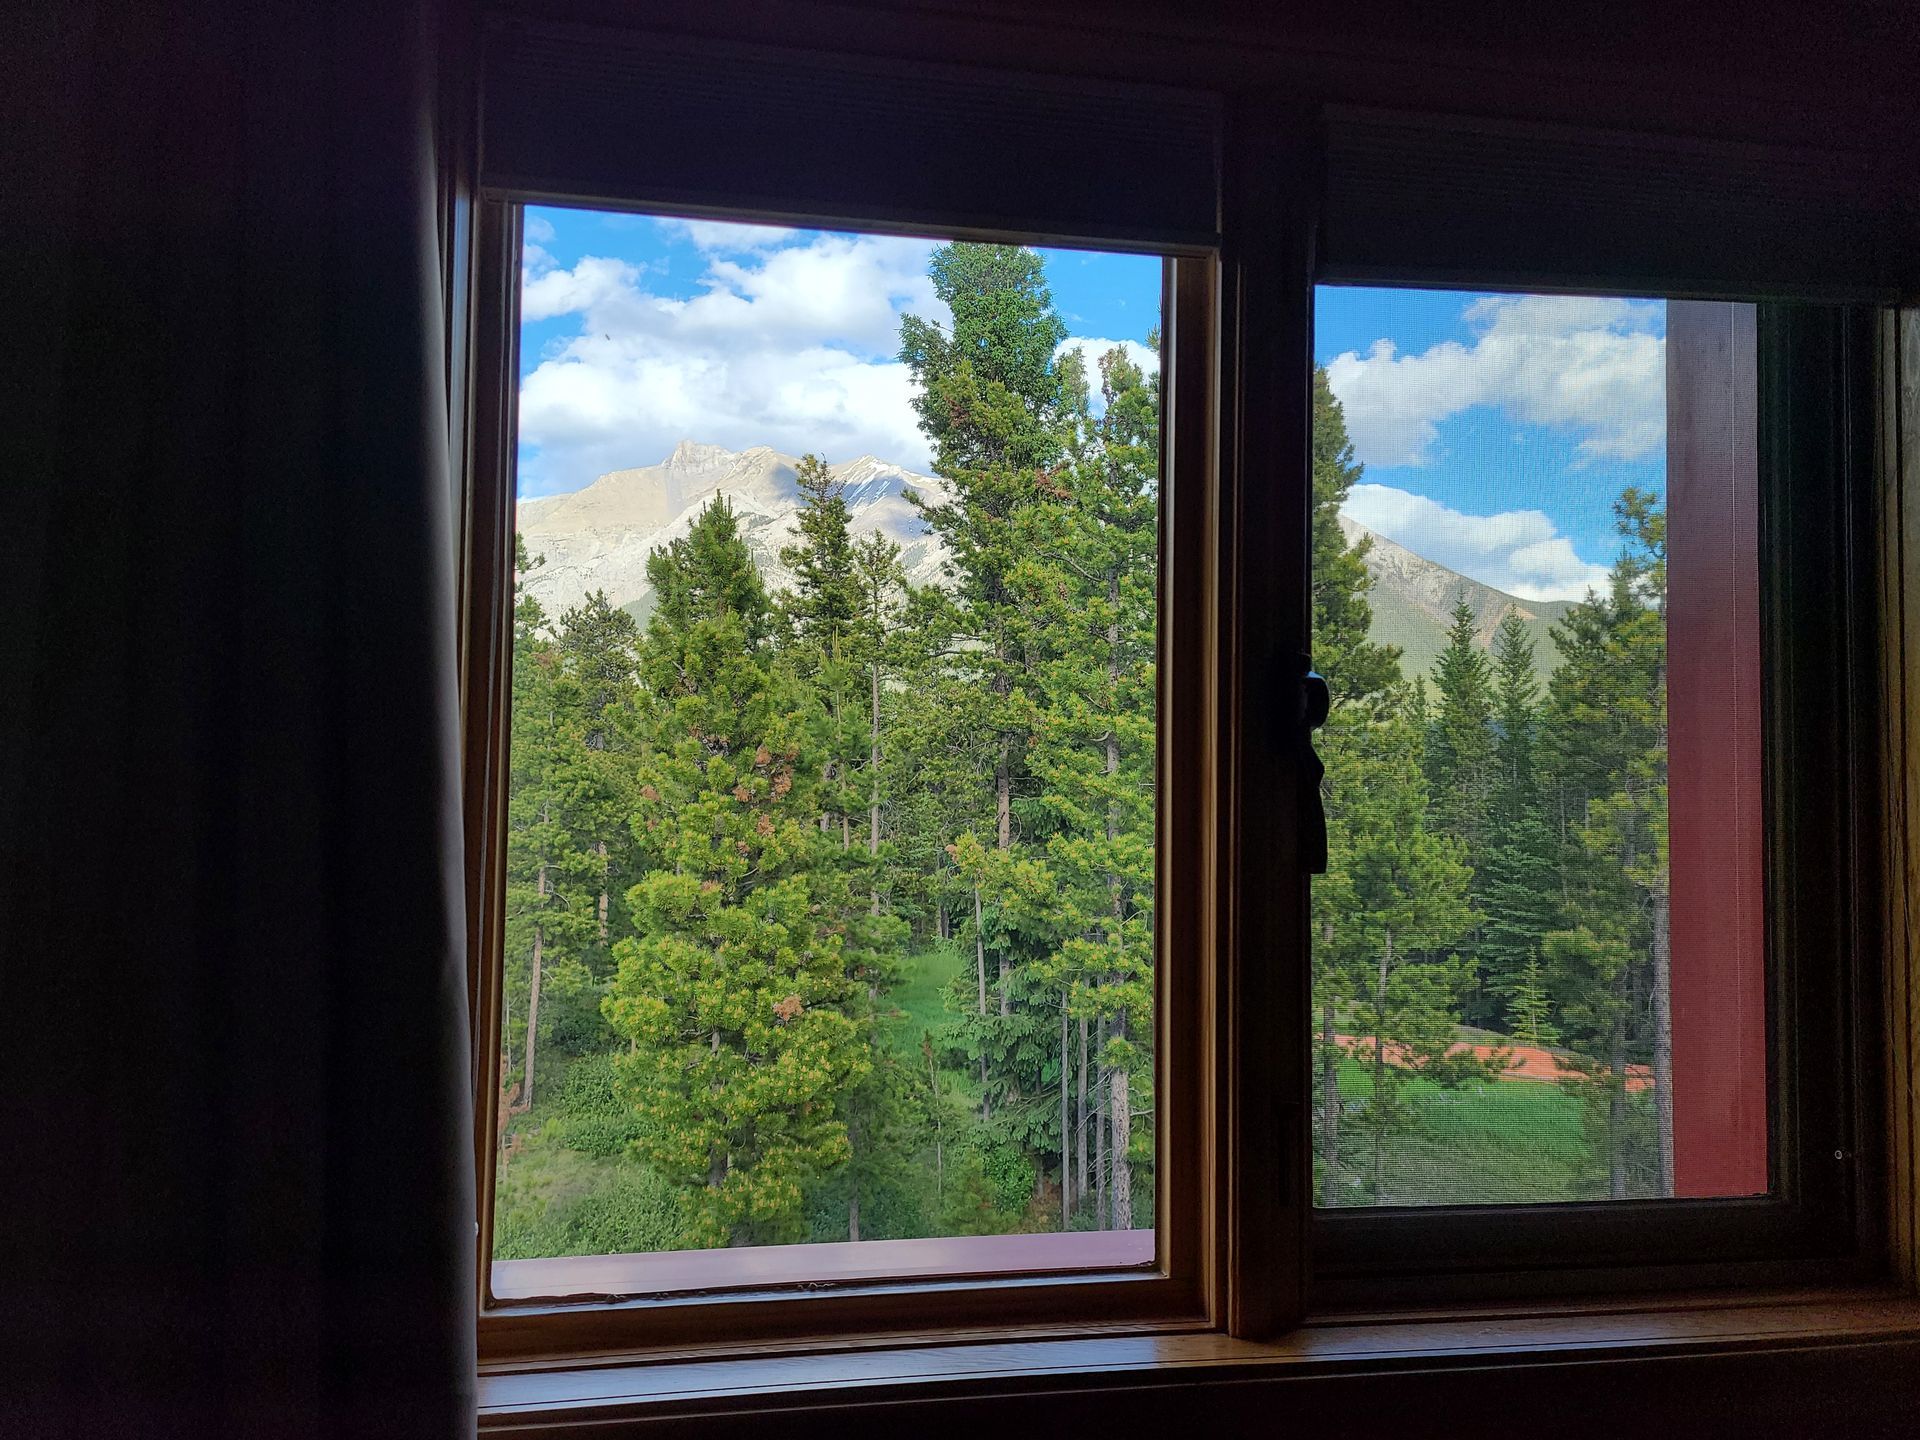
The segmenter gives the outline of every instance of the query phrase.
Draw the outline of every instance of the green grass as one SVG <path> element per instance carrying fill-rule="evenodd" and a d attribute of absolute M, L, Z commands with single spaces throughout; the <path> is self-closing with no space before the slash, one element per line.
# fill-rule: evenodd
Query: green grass
<path fill-rule="evenodd" d="M 962 947 L 949 941 L 911 952 L 904 957 L 900 980 L 885 997 L 896 1013 L 883 1022 L 894 1044 L 903 1052 L 918 1054 L 922 1033 L 939 1030 L 948 1018 L 943 995 L 950 981 L 968 967 L 971 957 Z"/>
<path fill-rule="evenodd" d="M 1600 1136 L 1590 1132 L 1582 1096 L 1570 1086 L 1526 1081 L 1490 1081 L 1451 1091 L 1423 1081 L 1410 1082 L 1407 1093 L 1418 1113 L 1411 1129 L 1387 1137 L 1381 1196 L 1371 1194 L 1372 1144 L 1353 1109 L 1371 1096 L 1371 1079 L 1363 1066 L 1347 1060 L 1341 1066 L 1340 1087 L 1344 1111 L 1340 1158 L 1340 1203 L 1417 1205 L 1546 1203 L 1605 1198 L 1607 1178 Z M 1651 1126 L 1651 1103 L 1645 1095 L 1629 1097 L 1630 1159 L 1640 1149 Z M 1630 1162 L 1633 1194 L 1643 1193 L 1644 1181 Z"/>

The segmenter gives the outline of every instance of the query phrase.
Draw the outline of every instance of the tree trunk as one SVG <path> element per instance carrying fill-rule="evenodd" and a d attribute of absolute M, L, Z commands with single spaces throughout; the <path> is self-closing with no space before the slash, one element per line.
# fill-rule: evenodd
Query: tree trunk
<path fill-rule="evenodd" d="M 1124 1069 L 1116 1067 L 1111 1074 L 1113 1228 L 1117 1230 L 1131 1230 L 1133 1226 L 1130 1167 L 1127 1159 L 1130 1139 L 1130 1112 L 1129 1077 Z M 1115 1017 L 1116 1036 L 1125 1037 L 1125 1019 Z"/>
<path fill-rule="evenodd" d="M 1626 1162 L 1626 1093 L 1627 1033 L 1626 992 L 1627 971 L 1624 967 L 1616 984 L 1616 1011 L 1612 1027 L 1609 1062 L 1611 1067 L 1609 1079 L 1610 1088 L 1608 1118 L 1609 1196 L 1615 1200 L 1628 1198 Z"/>
<path fill-rule="evenodd" d="M 523 1070 L 523 1084 L 520 1106 L 522 1110 L 530 1110 L 534 1096 L 534 1089 L 538 1015 L 543 969 L 544 933 L 542 924 L 534 925 L 530 975 L 530 990 Z M 548 866 L 543 857 L 536 874 L 536 908 L 542 907 L 548 892 Z M 540 822 L 544 825 L 548 817 L 547 806 L 543 803 Z"/>
<path fill-rule="evenodd" d="M 1011 784 L 1009 742 L 1003 740 L 1000 745 L 995 771 L 997 848 L 1002 851 L 1009 851 L 1011 843 L 1011 811 L 1010 806 Z"/>
<path fill-rule="evenodd" d="M 1330 1208 L 1337 1203 L 1338 1183 L 1337 1179 L 1340 1109 L 1338 1057 L 1335 1051 L 1336 1027 L 1334 1004 L 1330 998 L 1322 1007 L 1322 1076 L 1323 1102 L 1321 1143 L 1323 1164 L 1320 1204 Z"/>
<path fill-rule="evenodd" d="M 1652 1016 L 1654 1033 L 1652 1061 L 1659 1162 L 1659 1195 L 1671 1198 L 1675 1186 L 1674 1119 L 1672 1080 L 1672 1052 L 1670 898 L 1663 883 L 1652 893 Z"/>
<path fill-rule="evenodd" d="M 1373 1101 L 1372 1200 L 1374 1204 L 1384 1204 L 1384 1161 L 1386 1128 L 1382 1106 L 1385 1083 L 1384 1033 L 1392 952 L 1392 933 L 1390 928 L 1384 931 L 1384 939 L 1379 966 L 1374 1027 Z"/>
<path fill-rule="evenodd" d="M 533 940 L 529 1000 L 523 1069 L 523 1084 L 519 1107 L 522 1111 L 530 1109 L 533 1101 L 538 1017 L 543 969 L 543 929 L 536 924 L 533 934 Z"/>
<path fill-rule="evenodd" d="M 718 1188 L 725 1182 L 728 1166 L 727 1151 L 723 1139 L 716 1138 L 710 1148 L 708 1179 L 709 1188 Z M 721 1047 L 721 1037 L 717 1028 L 710 1032 L 711 1053 L 717 1056 Z"/>
<path fill-rule="evenodd" d="M 1061 1147 L 1060 1178 L 1062 1231 L 1070 1230 L 1073 1205 L 1073 1174 L 1071 1166 L 1069 1135 L 1070 1120 L 1069 1053 L 1070 1027 L 1065 992 L 1061 998 L 1060 1042 L 1060 1080 L 1059 1103 Z"/>
<path fill-rule="evenodd" d="M 1088 1024 L 1084 1016 L 1078 1021 L 1078 1066 L 1076 1080 L 1076 1101 L 1075 1154 L 1074 1163 L 1083 1202 L 1088 1189 L 1087 1142 L 1088 1096 Z"/>
<path fill-rule="evenodd" d="M 1109 1157 L 1106 1106 L 1102 1091 L 1105 1079 L 1101 1063 L 1096 1059 L 1095 1072 L 1095 1105 L 1093 1117 L 1096 1152 L 1094 1173 L 1097 1194 L 1096 1211 L 1096 1228 L 1108 1229 Z M 1096 1054 L 1104 1053 L 1107 1021 L 1103 1018 L 1098 1022 Z"/>
<path fill-rule="evenodd" d="M 1009 968 L 1006 958 L 1003 954 L 998 961 L 998 974 L 997 985 L 999 1014 L 1003 1017 L 1010 1016 L 1010 1001 L 1008 980 Z"/>
<path fill-rule="evenodd" d="M 983 1019 L 987 1014 L 987 987 L 984 951 L 982 906 L 977 884 L 972 890 L 976 943 L 976 960 L 978 995 L 978 1013 Z M 990 1119 L 990 1103 L 987 1091 L 988 1081 L 988 1065 L 984 1051 L 979 1059 L 980 1077 L 982 1089 L 981 1102 L 983 1122 Z"/>
<path fill-rule="evenodd" d="M 857 1175 L 852 1163 L 857 1152 L 858 1142 L 856 1125 L 848 1123 L 849 1155 L 848 1239 L 855 1243 L 861 1240 L 858 1183 Z"/>
<path fill-rule="evenodd" d="M 880 841 L 879 737 L 880 733 L 880 669 L 877 659 L 871 666 L 871 697 L 869 758 L 870 772 L 869 839 L 869 857 L 877 857 Z M 880 900 L 876 883 L 870 892 L 871 914 L 877 917 L 880 913 Z"/>
<path fill-rule="evenodd" d="M 602 946 L 607 942 L 609 930 L 609 893 L 606 887 L 606 878 L 609 873 L 608 851 L 606 843 L 603 839 L 596 845 L 602 876 L 602 886 L 598 895 L 597 906 L 598 937 Z"/>

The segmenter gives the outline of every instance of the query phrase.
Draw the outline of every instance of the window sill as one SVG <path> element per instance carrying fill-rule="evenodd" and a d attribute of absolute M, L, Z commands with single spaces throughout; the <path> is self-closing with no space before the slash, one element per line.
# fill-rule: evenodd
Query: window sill
<path fill-rule="evenodd" d="M 938 1239 L 885 1240 L 544 1259 L 494 1261 L 491 1273 L 491 1295 L 502 1302 L 596 1300 L 614 1297 L 678 1295 L 749 1289 L 765 1290 L 801 1286 L 846 1286 L 915 1279 L 1018 1276 L 1139 1268 L 1153 1264 L 1155 1233 L 1150 1229 Z"/>
<path fill-rule="evenodd" d="M 499 1435 L 561 1423 L 617 1434 L 650 1421 L 855 1408 L 877 1413 L 932 1401 L 1037 1404 L 1050 1395 L 1126 1395 L 1124 1417 L 1142 1418 L 1143 1391 L 1169 1387 L 1189 1422 L 1199 1418 L 1193 1387 L 1201 1387 L 1207 1404 L 1259 1406 L 1276 1382 L 1308 1382 L 1287 1394 L 1288 1404 L 1312 1403 L 1314 1390 L 1345 1391 L 1344 1381 L 1422 1378 L 1422 1390 L 1444 1385 L 1445 1373 L 1473 1374 L 1482 1395 L 1511 1379 L 1517 1402 L 1533 1378 L 1567 1396 L 1570 1366 L 1761 1357 L 1761 1384 L 1736 1376 L 1717 1404 L 1780 1420 L 1766 1386 L 1791 1386 L 1791 1400 L 1804 1405 L 1840 1404 L 1862 1420 L 1859 1369 L 1871 1376 L 1869 1402 L 1920 1411 L 1920 1302 L 1882 1289 L 1662 1299 L 1656 1302 L 1471 1315 L 1327 1318 L 1271 1343 L 1241 1342 L 1216 1333 L 1102 1336 L 777 1353 L 564 1368 L 499 1367 L 480 1376 L 480 1428 Z M 1676 1404 L 1699 1400 L 1687 1388 L 1700 1366 L 1660 1367 Z M 1617 1372 L 1586 1370 L 1597 1391 L 1618 1384 Z"/>

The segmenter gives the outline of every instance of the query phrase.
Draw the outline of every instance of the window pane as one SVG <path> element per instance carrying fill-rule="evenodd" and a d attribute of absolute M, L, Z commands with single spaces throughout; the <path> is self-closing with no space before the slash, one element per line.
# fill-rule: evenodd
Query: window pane
<path fill-rule="evenodd" d="M 495 1295 L 664 1290 L 928 1273 L 1099 1268 L 1152 1260 L 1155 1174 L 1153 987 L 1155 610 L 1159 492 L 1161 259 L 530 208 L 525 212 L 504 1009 L 494 1245 Z"/>
<path fill-rule="evenodd" d="M 1326 763 L 1331 866 L 1313 885 L 1316 1199 L 1321 1206 L 1533 1203 L 1765 1193 L 1768 1177 L 1753 307 L 1731 304 L 1323 287 L 1316 302 L 1314 657 L 1335 698 L 1319 747 Z"/>

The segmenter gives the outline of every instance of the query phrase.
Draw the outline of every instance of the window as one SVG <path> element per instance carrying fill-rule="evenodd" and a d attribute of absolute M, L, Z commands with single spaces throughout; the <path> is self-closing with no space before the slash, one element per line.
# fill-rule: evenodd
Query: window
<path fill-rule="evenodd" d="M 1314 880 L 1315 1202 L 1321 1206 L 1473 1205 L 1763 1195 L 1769 1188 L 1754 306 L 1722 303 L 1323 286 L 1316 301 L 1314 651 L 1334 700 L 1319 746 L 1327 765 L 1330 870 Z"/>
<path fill-rule="evenodd" d="M 1866 884 L 1872 644 L 1865 561 L 1866 309 L 1778 299 L 1809 290 L 1805 234 L 1778 275 L 1750 207 L 1732 251 L 1707 244 L 1709 200 L 1747 195 L 1754 160 L 1685 159 L 1697 190 L 1659 247 L 1625 223 L 1645 156 L 1467 124 L 1292 115 L 1143 90 L 1139 151 L 1099 142 L 1115 104 L 941 69 L 909 83 L 880 65 L 729 48 L 726 102 L 675 76 L 703 73 L 681 43 L 530 30 L 490 32 L 480 262 L 469 698 L 482 982 L 485 1356 L 925 1333 L 1059 1335 L 1064 1327 L 1272 1334 L 1312 1307 L 1840 1276 L 1870 1264 L 1872 907 Z M 1081 130 L 1028 171 L 984 158 L 1032 127 Z M 1332 681 L 1333 711 L 1309 758 L 1298 725 L 1308 662 Z M 641 84 L 673 93 L 638 157 L 618 99 Z M 1608 174 L 1570 199 L 1486 176 L 1554 174 L 1577 162 Z M 1317 797 L 1333 863 L 1309 882 Z"/>
<path fill-rule="evenodd" d="M 1360 594 L 1386 602 L 1357 643 L 1324 645 L 1335 666 L 1398 623 L 1401 664 L 1326 734 L 1330 780 L 1346 765 L 1400 778 L 1328 793 L 1333 865 L 1315 884 L 1315 1249 L 1328 1295 L 1507 1293 L 1616 1284 L 1609 1276 L 1790 1277 L 1857 1253 L 1868 1210 L 1858 1148 L 1874 1121 L 1859 1069 L 1871 1053 L 1872 910 L 1859 899 L 1869 802 L 1860 780 L 1870 655 L 1862 581 L 1861 312 L 1824 306 L 1343 289 L 1321 291 L 1322 417 L 1359 418 L 1377 469 L 1329 475 L 1348 513 L 1315 579 L 1346 577 L 1324 609 Z M 1545 848 L 1527 854 L 1525 793 L 1502 820 L 1498 789 L 1515 774 L 1518 735 L 1531 737 L 1532 804 L 1545 814 Z M 1545 584 L 1579 564 L 1607 588 L 1554 606 Z M 1473 367 L 1509 363 L 1529 352 L 1506 392 L 1474 388 Z M 1339 338 L 1357 327 L 1409 336 L 1402 347 Z M 1385 928 L 1394 919 L 1421 938 L 1386 957 Z M 1373 891 L 1359 926 L 1348 894 L 1354 873 Z M 1580 386 L 1555 369 L 1568 353 L 1594 369 Z M 1531 893 L 1521 881 L 1544 854 L 1554 879 Z M 1478 747 L 1491 773 L 1478 791 L 1463 759 Z M 1646 350 L 1639 400 L 1627 386 L 1636 350 Z M 1425 644 L 1424 689 L 1404 673 Z M 1362 526 L 1387 536 L 1356 557 Z M 1583 531 L 1610 548 L 1583 554 Z"/>
<path fill-rule="evenodd" d="M 1169 733 L 1195 723 L 1188 703 L 1164 700 L 1165 523 L 1180 488 L 1161 435 L 1206 395 L 1204 371 L 1177 391 L 1179 316 L 1205 314 L 1206 269 L 1160 256 L 506 204 L 491 211 L 503 274 L 498 381 L 517 395 L 493 472 L 517 488 L 495 500 L 500 673 L 490 970 L 487 1302 L 513 1336 L 520 1317 L 622 1297 L 635 1335 L 688 1333 L 690 1296 L 731 1293 L 726 1334 L 759 1304 L 772 1334 L 871 1309 L 876 1287 L 942 1282 L 986 1324 L 1091 1309 L 1075 1284 L 1126 1285 L 1103 1305 L 1113 1319 L 1191 1309 L 1198 1064 L 1192 979 L 1204 956 L 1164 950 L 1203 847 L 1192 814 L 1162 815 Z"/>
<path fill-rule="evenodd" d="M 540 207 L 525 211 L 502 995 L 492 1285 L 498 1299 L 1150 1265 L 1155 1211 L 1155 738 L 1162 260 L 1141 256 L 859 235 Z"/>

